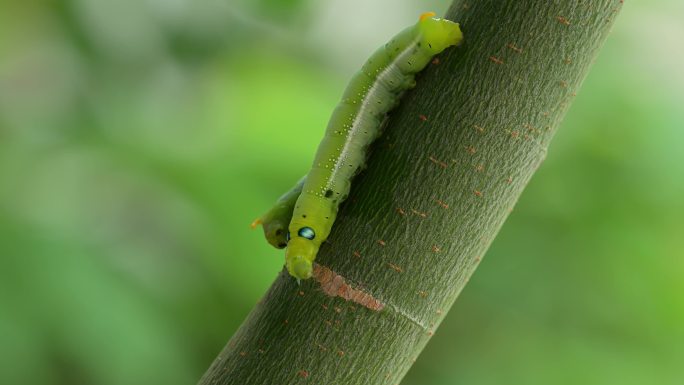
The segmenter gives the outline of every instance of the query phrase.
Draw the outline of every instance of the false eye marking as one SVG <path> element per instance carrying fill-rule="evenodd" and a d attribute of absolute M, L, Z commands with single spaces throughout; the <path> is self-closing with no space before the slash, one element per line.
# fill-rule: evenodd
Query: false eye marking
<path fill-rule="evenodd" d="M 298 234 L 299 236 L 307 239 L 312 240 L 315 238 L 315 233 L 313 229 L 309 227 L 303 227 L 298 230 Z"/>

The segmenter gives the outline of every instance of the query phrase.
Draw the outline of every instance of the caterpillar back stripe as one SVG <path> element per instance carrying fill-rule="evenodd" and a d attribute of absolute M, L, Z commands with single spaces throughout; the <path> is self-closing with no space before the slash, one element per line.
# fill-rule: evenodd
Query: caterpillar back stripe
<path fill-rule="evenodd" d="M 458 24 L 448 20 L 435 18 L 433 12 L 421 15 L 418 22 L 402 31 L 374 53 L 353 77 L 343 94 L 342 99 L 333 112 L 324 136 L 319 146 L 311 169 L 295 188 L 283 196 L 272 209 L 254 224 L 263 223 L 267 241 L 277 247 L 282 247 L 287 241 L 286 264 L 288 272 L 297 279 L 306 279 L 312 276 L 312 265 L 321 244 L 327 239 L 336 217 L 339 206 L 348 196 L 352 179 L 365 165 L 368 147 L 380 134 L 380 130 L 387 113 L 398 103 L 403 93 L 415 86 L 415 75 L 427 66 L 434 56 L 449 47 L 460 43 L 463 37 Z M 281 231 L 287 221 L 289 238 Z"/>

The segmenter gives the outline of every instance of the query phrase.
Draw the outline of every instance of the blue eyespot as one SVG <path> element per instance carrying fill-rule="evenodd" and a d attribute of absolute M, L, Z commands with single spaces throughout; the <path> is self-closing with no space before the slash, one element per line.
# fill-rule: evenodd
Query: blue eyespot
<path fill-rule="evenodd" d="M 290 234 L 289 230 L 286 234 L 286 241 L 289 242 L 290 238 Z"/>
<path fill-rule="evenodd" d="M 303 227 L 298 230 L 298 234 L 299 236 L 307 239 L 312 240 L 315 238 L 315 233 L 313 229 L 309 227 Z"/>

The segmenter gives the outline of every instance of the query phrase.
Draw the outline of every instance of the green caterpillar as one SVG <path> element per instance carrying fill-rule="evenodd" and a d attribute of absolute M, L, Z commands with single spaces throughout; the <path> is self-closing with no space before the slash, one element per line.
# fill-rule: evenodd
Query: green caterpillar
<path fill-rule="evenodd" d="M 349 83 L 328 124 L 324 137 L 319 146 L 310 172 L 290 191 L 281 197 L 273 208 L 252 223 L 252 228 L 262 223 L 267 242 L 278 248 L 286 248 L 286 266 L 289 273 L 297 279 L 309 279 L 312 274 L 312 265 L 320 246 L 328 237 L 337 214 L 339 206 L 348 196 L 352 178 L 364 167 L 369 145 L 379 136 L 382 123 L 389 111 L 397 105 L 403 93 L 415 86 L 415 75 L 427 66 L 434 56 L 449 47 L 461 43 L 463 36 L 458 24 L 445 19 L 434 18 L 435 14 L 431 12 L 421 15 L 418 22 L 402 31 L 372 55 Z"/>

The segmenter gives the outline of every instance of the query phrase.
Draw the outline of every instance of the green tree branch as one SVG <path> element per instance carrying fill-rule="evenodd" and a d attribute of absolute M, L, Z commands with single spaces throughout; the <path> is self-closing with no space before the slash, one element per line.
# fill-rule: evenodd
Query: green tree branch
<path fill-rule="evenodd" d="M 392 113 L 384 134 L 375 146 L 366 171 L 355 180 L 350 197 L 342 209 L 331 236 L 318 255 L 317 277 L 299 285 L 283 271 L 206 373 L 199 384 L 337 384 L 352 385 L 397 384 L 415 360 L 470 277 L 531 176 L 544 159 L 548 145 L 619 10 L 622 1 L 479 0 L 454 2 L 445 17 L 461 22 L 466 42 L 458 49 L 450 49 L 420 75 L 416 89 L 405 96 L 399 108 Z"/>

